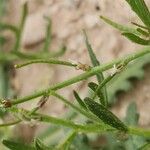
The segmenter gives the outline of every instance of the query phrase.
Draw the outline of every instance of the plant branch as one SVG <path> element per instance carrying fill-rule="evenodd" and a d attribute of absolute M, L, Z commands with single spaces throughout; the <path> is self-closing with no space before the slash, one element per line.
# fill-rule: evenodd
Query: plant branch
<path fill-rule="evenodd" d="M 56 97 L 62 101 L 76 111 L 81 113 L 83 115 L 92 120 L 96 121 L 97 122 L 101 122 L 101 120 L 96 117 L 96 116 L 91 113 L 80 108 L 72 103 L 71 102 L 60 95 L 54 92 L 51 92 L 51 96 L 52 95 Z"/>
<path fill-rule="evenodd" d="M 147 54 L 150 53 L 150 47 L 147 47 L 145 48 L 141 51 L 139 53 L 139 51 L 126 57 L 121 59 L 117 59 L 105 64 L 100 66 L 94 67 L 88 71 L 72 78 L 60 83 L 55 84 L 55 85 L 43 90 L 37 92 L 28 96 L 22 97 L 24 98 L 19 98 L 12 101 L 12 105 L 14 105 L 25 102 L 30 100 L 41 96 L 51 92 L 53 90 L 58 90 L 65 87 L 81 81 L 93 76 L 94 75 L 101 72 L 105 71 L 111 68 L 115 65 L 122 63 L 125 63 L 126 64 L 140 57 L 142 57 L 142 56 Z"/>
<path fill-rule="evenodd" d="M 150 129 L 145 129 L 134 127 L 129 127 L 129 129 L 128 133 L 131 134 L 142 136 L 146 137 L 150 137 Z"/>
<path fill-rule="evenodd" d="M 15 125 L 21 122 L 21 120 L 17 120 L 12 122 L 1 124 L 0 123 L 0 127 L 5 127 Z"/>
<path fill-rule="evenodd" d="M 48 60 L 44 59 L 40 59 L 36 60 L 33 60 L 20 64 L 15 65 L 15 68 L 19 68 L 32 64 L 37 63 L 41 63 L 56 64 L 63 65 L 72 67 L 76 67 L 77 65 L 78 64 L 74 64 L 70 62 L 60 60 L 52 59 L 46 59 Z"/>

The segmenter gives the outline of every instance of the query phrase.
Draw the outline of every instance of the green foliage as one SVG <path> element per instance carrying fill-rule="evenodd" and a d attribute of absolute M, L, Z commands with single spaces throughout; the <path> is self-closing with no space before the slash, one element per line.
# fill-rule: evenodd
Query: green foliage
<path fill-rule="evenodd" d="M 94 66 L 99 66 L 100 64 L 100 63 L 97 59 L 95 54 L 88 40 L 88 38 L 85 31 L 84 30 L 85 41 L 88 52 L 93 66 L 96 67 Z M 104 88 L 100 90 L 99 94 L 100 98 L 100 101 L 102 105 L 107 106 L 108 104 L 107 93 L 105 85 Z M 99 85 L 104 79 L 104 77 L 102 72 L 97 74 L 96 75 Z"/>
<path fill-rule="evenodd" d="M 7 70 L 5 70 L 5 65 L 9 65 L 11 61 L 28 59 L 31 60 L 16 67 L 21 67 L 35 63 L 46 63 L 64 65 L 78 68 L 79 65 L 86 66 L 82 64 L 76 64 L 66 61 L 61 61 L 54 58 L 49 60 L 46 58 L 59 56 L 65 52 L 65 47 L 62 46 L 60 50 L 56 53 L 50 53 L 49 49 L 51 45 L 51 20 L 46 17 L 48 22 L 45 40 L 43 48 L 39 53 L 33 54 L 23 53 L 21 50 L 21 40 L 24 26 L 28 10 L 27 3 L 25 3 L 23 7 L 22 14 L 19 25 L 15 26 L 3 23 L 0 23 L 0 30 L 10 30 L 15 34 L 16 38 L 13 49 L 9 52 L 0 52 L 0 62 L 3 62 L 0 67 L 0 84 L 2 85 L 0 89 L 0 96 L 5 99 L 0 99 L 0 116 L 2 119 L 7 112 L 13 116 L 18 121 L 0 124 L 0 127 L 6 127 L 25 121 L 31 123 L 32 121 L 53 124 L 46 129 L 38 138 L 35 138 L 34 143 L 27 144 L 19 142 L 15 142 L 15 140 L 5 140 L 1 143 L 11 150 L 49 150 L 53 149 L 60 150 L 92 150 L 90 133 L 94 134 L 94 137 L 97 138 L 99 134 L 103 135 L 106 139 L 106 145 L 102 146 L 103 149 L 125 149 L 136 149 L 147 148 L 149 144 L 143 145 L 147 142 L 145 137 L 150 137 L 150 130 L 134 127 L 138 125 L 138 120 L 139 116 L 137 112 L 136 105 L 133 103 L 128 106 L 126 117 L 124 122 L 123 122 L 107 108 L 109 99 L 109 104 L 114 104 L 115 93 L 121 90 L 126 91 L 131 87 L 131 83 L 127 80 L 132 77 L 141 78 L 144 76 L 143 66 L 150 62 L 150 47 L 145 47 L 141 51 L 123 58 L 114 60 L 105 64 L 100 64 L 92 48 L 85 31 L 84 32 L 86 46 L 92 63 L 92 67 L 88 67 L 91 69 L 82 69 L 84 72 L 76 76 L 42 90 L 21 98 L 17 98 L 12 100 L 8 100 L 5 98 L 9 97 L 9 88 L 10 84 L 8 78 Z M 148 8 L 143 0 L 126 0 L 129 4 L 134 12 L 135 12 L 145 25 L 141 25 L 133 23 L 137 28 L 131 28 L 114 22 L 104 17 L 101 17 L 104 21 L 121 31 L 123 35 L 133 42 L 142 45 L 150 45 L 150 14 Z M 22 109 L 17 106 L 17 104 L 29 101 L 35 98 L 46 96 L 53 96 L 62 102 L 71 109 L 69 116 L 60 118 L 38 113 L 38 111 L 45 103 L 41 99 L 36 107 L 30 110 Z M 78 93 L 74 90 L 74 96 L 81 107 L 80 107 L 73 102 L 58 94 L 56 91 L 65 87 L 87 79 L 93 76 L 97 76 L 98 83 L 91 82 L 87 84 L 94 92 L 94 96 L 90 98 L 86 96 L 83 102 Z M 118 67 L 115 73 L 105 78 L 102 73 L 114 67 L 114 65 Z M 3 36 L 0 39 L 0 44 L 5 44 Z M 97 95 L 100 101 L 99 103 L 94 100 Z M 143 58 L 133 61 L 141 56 Z M 45 139 L 49 141 L 45 145 Z M 13 139 L 11 138 L 6 136 L 7 139 Z M 64 128 L 60 128 L 61 125 Z"/>
<path fill-rule="evenodd" d="M 98 102 L 95 102 L 91 99 L 87 97 L 84 100 L 86 104 L 90 111 L 103 121 L 105 123 L 113 127 L 119 129 L 117 130 L 125 131 L 125 133 L 128 129 L 126 125 L 118 119 L 115 115 L 102 105 L 97 103 Z"/>
<path fill-rule="evenodd" d="M 100 16 L 100 20 L 101 19 L 107 23 L 108 24 L 122 32 L 126 32 L 129 33 L 127 32 L 139 35 L 141 34 L 135 29 L 134 28 L 119 24 L 103 16 Z"/>
<path fill-rule="evenodd" d="M 150 14 L 149 10 L 144 1 L 145 0 L 126 0 L 132 9 L 138 16 L 143 22 L 147 27 L 150 27 Z"/>
<path fill-rule="evenodd" d="M 87 110 L 87 108 L 85 104 L 81 98 L 80 98 L 79 94 L 75 91 L 73 91 L 74 96 L 81 107 L 82 107 Z"/>
<path fill-rule="evenodd" d="M 47 146 L 43 143 L 42 142 L 41 140 L 37 138 L 36 140 L 35 138 L 34 144 L 35 150 L 51 150 L 53 149 Z"/>
<path fill-rule="evenodd" d="M 131 80 L 128 80 L 133 78 L 138 79 L 142 79 L 144 76 L 144 70 L 143 68 L 145 65 L 150 63 L 150 54 L 147 55 L 142 58 L 138 58 L 140 59 L 136 60 L 129 65 L 121 72 L 112 79 L 107 85 L 108 96 L 109 104 L 114 104 L 116 101 L 115 95 L 120 91 L 122 91 L 126 92 L 130 90 L 132 86 L 132 84 Z"/>
<path fill-rule="evenodd" d="M 144 1 L 145 0 L 126 0 L 132 9 L 137 15 L 145 25 L 146 26 L 139 25 L 135 23 L 132 23 L 137 26 L 139 27 L 136 29 L 132 28 L 122 25 L 121 25 L 110 20 L 109 19 L 102 16 L 101 17 L 104 21 L 122 32 L 122 36 L 123 35 L 129 39 L 131 41 L 138 44 L 145 45 L 150 45 L 150 41 L 149 37 L 150 33 L 150 12 Z"/>
<path fill-rule="evenodd" d="M 3 140 L 3 144 L 8 148 L 11 150 L 37 150 L 35 148 L 30 145 L 25 144 L 20 142 L 15 142 L 11 140 Z"/>
<path fill-rule="evenodd" d="M 137 35 L 131 33 L 127 33 L 125 32 L 121 34 L 123 35 L 133 42 L 143 45 L 150 45 L 150 40 L 146 40 L 137 36 Z"/>
<path fill-rule="evenodd" d="M 92 146 L 91 148 L 90 143 L 87 136 L 84 134 L 79 134 L 81 135 L 77 135 L 75 139 L 73 140 L 72 145 L 71 145 L 69 150 L 92 150 Z"/>
<path fill-rule="evenodd" d="M 138 125 L 139 115 L 137 111 L 136 105 L 133 101 L 132 104 L 131 102 L 127 109 L 125 121 L 128 125 L 135 126 L 137 126 Z M 125 145 L 126 149 L 135 150 L 139 148 L 141 146 L 146 142 L 144 137 L 137 136 L 133 135 L 135 136 L 129 136 L 127 141 L 125 141 Z"/>
<path fill-rule="evenodd" d="M 138 149 L 139 150 L 149 150 L 150 148 L 150 143 L 147 143 L 145 144 Z"/>

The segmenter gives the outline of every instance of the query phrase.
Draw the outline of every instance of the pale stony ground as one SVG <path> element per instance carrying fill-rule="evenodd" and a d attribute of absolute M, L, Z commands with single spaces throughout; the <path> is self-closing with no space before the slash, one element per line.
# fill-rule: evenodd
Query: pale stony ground
<path fill-rule="evenodd" d="M 29 0 L 29 14 L 25 26 L 22 42 L 22 47 L 26 49 L 26 51 L 35 51 L 40 48 L 43 42 L 45 36 L 46 26 L 46 22 L 42 16 L 49 16 L 52 20 L 52 33 L 53 39 L 51 49 L 52 50 L 58 49 L 63 42 L 66 45 L 68 50 L 62 58 L 66 60 L 71 60 L 88 64 L 90 61 L 86 50 L 83 36 L 82 29 L 86 29 L 92 46 L 96 53 L 99 60 L 104 63 L 116 58 L 120 57 L 133 52 L 137 49 L 141 47 L 130 42 L 126 39 L 120 35 L 120 33 L 99 19 L 99 16 L 102 15 L 107 16 L 112 19 L 123 24 L 130 24 L 131 21 L 136 21 L 138 20 L 134 13 L 129 8 L 127 3 L 123 0 L 100 0 L 38 0 Z M 82 72 L 73 69 L 62 67 L 49 66 L 44 64 L 37 64 L 17 70 L 17 74 L 13 82 L 19 92 L 19 96 L 24 96 L 29 94 L 36 90 L 39 90 L 53 84 L 65 80 Z M 113 109 L 116 114 L 121 117 L 125 115 L 126 107 L 131 100 L 136 100 L 141 117 L 140 118 L 140 125 L 146 126 L 150 126 L 150 109 L 149 111 L 150 103 L 150 77 L 150 70 L 148 67 L 144 80 L 139 81 L 135 84 L 135 88 L 128 93 L 123 95 L 119 96 L 120 104 Z M 17 24 L 20 16 L 21 6 L 24 1 L 14 0 L 10 1 L 9 10 L 9 17 L 5 19 L 12 23 Z M 61 114 L 65 109 L 63 105 L 58 102 L 51 100 L 44 109 L 45 112 L 55 115 Z M 72 89 L 76 89 L 80 86 L 81 95 L 84 95 L 85 91 L 84 86 L 85 83 L 80 83 L 75 86 L 71 86 L 60 91 L 65 94 L 67 98 L 72 98 Z M 23 104 L 23 106 L 27 108 L 31 108 L 35 105 L 35 101 L 31 103 Z M 150 1 L 148 0 L 146 1 L 150 6 Z"/>

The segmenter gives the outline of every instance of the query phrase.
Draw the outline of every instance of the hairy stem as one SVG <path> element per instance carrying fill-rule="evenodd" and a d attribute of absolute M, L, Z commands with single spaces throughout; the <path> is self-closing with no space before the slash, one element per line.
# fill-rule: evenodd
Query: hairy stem
<path fill-rule="evenodd" d="M 52 59 L 46 59 L 48 60 L 44 59 L 40 59 L 36 60 L 32 60 L 22 64 L 15 65 L 15 68 L 20 68 L 31 64 L 38 63 L 42 63 L 55 64 L 63 65 L 72 67 L 76 67 L 77 65 L 78 64 L 74 64 L 70 62 L 60 60 Z"/>
<path fill-rule="evenodd" d="M 83 115 L 92 120 L 93 120 L 97 122 L 101 122 L 101 120 L 99 119 L 94 115 L 89 112 L 84 110 L 70 102 L 70 101 L 66 99 L 60 95 L 54 92 L 51 92 L 51 96 L 52 95 L 56 97 L 72 108 L 76 111 L 81 113 Z"/>
<path fill-rule="evenodd" d="M 94 67 L 90 70 L 86 72 L 72 78 L 60 83 L 55 84 L 55 85 L 43 90 L 37 92 L 28 96 L 22 97 L 24 98 L 19 98 L 12 101 L 12 105 L 14 105 L 25 102 L 30 100 L 41 96 L 51 92 L 53 90 L 58 90 L 65 87 L 73 84 L 86 79 L 90 77 L 91 77 L 96 74 L 107 70 L 113 67 L 113 65 L 116 65 L 122 63 L 130 63 L 128 62 L 132 61 L 137 58 L 141 57 L 146 54 L 150 53 L 150 47 L 148 47 L 144 48 L 142 51 L 138 52 L 134 53 L 136 54 L 132 54 L 126 57 L 121 59 L 117 59 L 115 60 L 100 66 Z"/>
<path fill-rule="evenodd" d="M 21 122 L 21 120 L 17 120 L 12 122 L 1 124 L 0 123 L 0 127 L 5 127 L 15 125 Z"/>
<path fill-rule="evenodd" d="M 150 137 L 150 130 L 146 129 L 138 128 L 134 127 L 130 127 L 129 130 L 129 134 L 133 134 L 146 137 Z"/>

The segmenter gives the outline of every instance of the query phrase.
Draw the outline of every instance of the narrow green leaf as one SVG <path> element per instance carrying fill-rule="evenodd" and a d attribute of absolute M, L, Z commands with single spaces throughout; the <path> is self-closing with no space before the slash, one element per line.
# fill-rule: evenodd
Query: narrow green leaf
<path fill-rule="evenodd" d="M 94 91 L 95 93 L 96 91 L 96 94 L 99 98 L 100 101 L 103 105 L 105 102 L 105 98 L 101 90 L 102 89 L 98 89 L 99 86 L 95 83 L 94 82 L 90 82 L 89 84 L 88 82 L 88 87 Z M 103 81 L 104 81 L 104 80 L 103 79 Z M 95 96 L 94 97 L 95 99 Z"/>
<path fill-rule="evenodd" d="M 131 102 L 128 107 L 127 109 L 125 121 L 126 123 L 127 124 L 131 126 L 136 126 L 138 123 L 139 117 L 139 113 L 138 115 L 136 104 L 135 102 Z M 137 136 L 133 135 L 135 136 L 130 136 L 127 138 L 129 139 L 124 142 L 126 149 L 134 150 L 137 149 L 142 146 L 145 142 L 145 138 L 141 136 Z"/>
<path fill-rule="evenodd" d="M 128 125 L 135 126 L 138 124 L 139 116 L 139 114 L 137 112 L 137 108 L 135 102 L 132 102 L 128 107 L 127 109 L 125 121 Z"/>
<path fill-rule="evenodd" d="M 70 132 L 65 139 L 62 140 L 64 141 L 59 142 L 61 143 L 57 145 L 56 149 L 61 150 L 70 150 L 70 145 L 71 147 L 72 142 L 76 136 L 77 134 L 77 132 L 75 131 L 70 131 Z"/>
<path fill-rule="evenodd" d="M 34 142 L 35 148 L 37 150 L 52 150 L 52 149 L 45 145 L 41 140 L 37 138 L 37 140 L 36 138 Z"/>
<path fill-rule="evenodd" d="M 2 23 L 0 23 L 0 30 L 9 30 L 15 33 L 18 31 L 17 27 L 13 25 Z"/>
<path fill-rule="evenodd" d="M 96 55 L 95 55 L 93 50 L 88 40 L 87 34 L 86 33 L 84 29 L 83 33 L 84 31 L 85 40 L 87 49 L 92 63 L 94 67 L 97 66 L 101 65 L 99 64 L 101 63 L 97 60 Z M 101 94 L 102 98 L 101 97 L 100 101 L 104 106 L 106 106 L 108 105 L 108 101 L 106 87 L 105 87 L 101 90 Z M 103 73 L 100 73 L 96 75 L 97 77 L 97 79 L 99 83 L 100 84 L 104 79 Z"/>
<path fill-rule="evenodd" d="M 145 144 L 141 147 L 137 150 L 150 150 L 150 143 L 147 143 Z"/>
<path fill-rule="evenodd" d="M 132 9 L 138 16 L 146 26 L 150 27 L 150 12 L 147 6 L 146 7 L 146 2 L 145 4 L 144 0 L 126 0 Z"/>
<path fill-rule="evenodd" d="M 94 101 L 90 98 L 87 97 L 84 99 L 86 104 L 90 111 L 103 121 L 105 123 L 119 130 L 124 131 L 126 132 L 128 129 L 126 125 L 121 121 L 110 111 L 105 107 L 102 105 Z"/>
<path fill-rule="evenodd" d="M 20 142 L 16 142 L 8 140 L 3 140 L 2 142 L 5 146 L 11 150 L 37 150 L 31 146 Z"/>
<path fill-rule="evenodd" d="M 110 25 L 122 32 L 128 32 L 138 35 L 142 35 L 140 33 L 136 31 L 136 29 L 122 25 L 110 20 L 110 19 L 107 18 L 103 16 L 100 16 L 101 19 Z"/>
<path fill-rule="evenodd" d="M 6 38 L 2 36 L 0 36 L 0 49 L 2 49 L 2 47 L 6 42 Z"/>
<path fill-rule="evenodd" d="M 93 66 L 97 66 L 100 65 L 99 61 L 97 60 L 96 55 L 95 55 L 93 50 L 88 40 L 87 34 L 86 33 L 84 29 L 83 33 L 84 31 L 85 40 L 87 49 L 89 53 L 90 58 L 93 65 Z M 103 78 L 102 75 L 102 74 L 101 72 L 101 75 L 97 77 L 100 82 Z"/>
<path fill-rule="evenodd" d="M 82 100 L 79 95 L 76 91 L 73 91 L 74 96 L 81 107 L 85 109 L 86 111 L 87 109 L 87 108 L 85 104 Z"/>
<path fill-rule="evenodd" d="M 46 52 L 48 52 L 48 50 L 50 46 L 52 37 L 51 32 L 51 28 L 52 22 L 51 24 L 51 19 L 48 18 L 48 17 L 44 18 L 48 21 L 46 33 L 46 36 L 43 50 Z"/>
<path fill-rule="evenodd" d="M 134 34 L 130 33 L 122 33 L 122 35 L 123 35 L 133 42 L 138 44 L 145 45 L 150 45 L 150 40 L 146 40 L 139 37 Z"/>
<path fill-rule="evenodd" d="M 137 31 L 143 35 L 143 36 L 148 37 L 149 35 L 149 33 L 140 28 L 137 28 Z"/>
<path fill-rule="evenodd" d="M 97 84 L 93 82 L 89 82 L 88 85 L 88 87 L 94 91 L 94 93 L 97 88 L 99 86 Z"/>
<path fill-rule="evenodd" d="M 139 24 L 140 23 L 131 22 L 132 24 L 138 27 L 148 31 L 150 30 L 150 28 L 146 26 Z"/>
<path fill-rule="evenodd" d="M 125 92 L 129 91 L 132 87 L 132 82 L 128 79 L 134 78 L 139 79 L 137 80 L 143 79 L 144 75 L 144 72 L 143 67 L 148 64 L 150 63 L 150 54 L 148 54 L 144 56 L 136 60 L 135 60 L 130 64 L 121 72 L 120 71 L 119 75 L 116 75 L 109 83 L 108 81 L 107 87 L 108 95 L 109 105 L 111 105 L 115 103 L 117 99 L 116 96 L 117 93 L 121 91 Z"/>
<path fill-rule="evenodd" d="M 93 149 L 89 140 L 89 137 L 85 134 L 78 134 L 73 141 L 72 145 L 71 146 L 72 149 L 70 150 L 93 150 Z"/>
<path fill-rule="evenodd" d="M 28 3 L 26 1 L 23 6 L 22 15 L 20 25 L 21 31 L 23 29 L 25 22 L 28 12 Z"/>
<path fill-rule="evenodd" d="M 19 26 L 17 30 L 16 37 L 16 41 L 14 46 L 12 50 L 14 52 L 15 52 L 19 51 L 21 44 L 21 40 L 22 36 L 25 23 L 28 12 L 28 6 L 26 1 L 23 6 L 21 17 L 21 22 L 20 20 Z"/>

